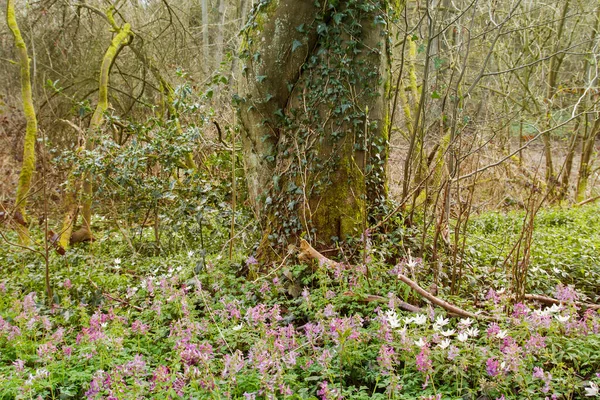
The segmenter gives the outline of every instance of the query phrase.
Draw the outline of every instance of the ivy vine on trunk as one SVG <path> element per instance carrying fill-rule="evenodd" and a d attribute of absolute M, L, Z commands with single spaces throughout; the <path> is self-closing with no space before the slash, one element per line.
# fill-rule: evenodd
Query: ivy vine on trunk
<path fill-rule="evenodd" d="M 259 251 L 262 257 L 270 258 L 282 247 L 303 235 L 318 248 L 329 246 L 337 241 L 361 235 L 370 212 L 387 195 L 386 172 L 388 153 L 389 117 L 388 101 L 390 66 L 388 31 L 388 2 L 384 0 L 368 2 L 361 1 L 267 0 L 258 4 L 243 32 L 239 95 L 236 99 L 243 131 L 242 135 L 247 181 L 254 208 L 262 223 L 265 235 Z"/>

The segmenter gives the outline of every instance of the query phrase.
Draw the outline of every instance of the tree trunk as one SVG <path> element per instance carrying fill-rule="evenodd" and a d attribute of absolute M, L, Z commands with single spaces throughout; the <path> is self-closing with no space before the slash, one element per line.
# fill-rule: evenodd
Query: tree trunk
<path fill-rule="evenodd" d="M 35 110 L 33 104 L 31 83 L 30 76 L 30 62 L 27 51 L 27 48 L 19 29 L 16 19 L 15 13 L 14 0 L 7 0 L 6 16 L 7 24 L 11 31 L 14 37 L 20 64 L 21 84 L 23 107 L 26 120 L 26 130 L 24 139 L 23 158 L 23 163 L 21 169 L 16 193 L 15 206 L 15 216 L 16 226 L 19 237 L 19 242 L 23 245 L 28 245 L 30 241 L 28 229 L 28 220 L 26 216 L 26 205 L 31 185 L 33 174 L 35 170 L 35 146 L 37 134 L 37 120 Z"/>
<path fill-rule="evenodd" d="M 557 54 L 551 58 L 548 76 L 548 89 L 546 103 L 548 105 L 547 116 L 547 122 L 548 130 L 552 125 L 552 113 L 553 109 L 552 104 L 557 90 L 557 86 L 560 68 L 564 59 L 564 54 Z M 557 178 L 555 174 L 553 163 L 551 141 L 551 133 L 547 132 L 542 135 L 544 146 L 545 162 L 546 170 L 545 177 L 546 183 L 550 192 L 550 198 L 554 197 L 555 190 L 554 189 L 557 184 Z M 555 54 L 559 51 L 566 21 L 568 9 L 570 4 L 570 0 L 566 0 L 563 6 L 555 40 Z"/>
<path fill-rule="evenodd" d="M 254 209 L 263 224 L 265 237 L 261 246 L 262 250 L 284 245 L 303 234 L 317 246 L 328 246 L 337 240 L 360 234 L 370 207 L 386 196 L 386 169 L 388 153 L 389 114 L 386 102 L 389 68 L 386 16 L 381 10 L 388 9 L 384 0 L 367 3 L 347 1 L 335 9 L 331 6 L 316 7 L 313 0 L 279 0 L 258 6 L 245 33 L 242 51 L 243 62 L 240 83 L 239 113 L 243 129 L 243 144 L 247 182 Z"/>
<path fill-rule="evenodd" d="M 202 0 L 201 6 L 202 8 L 202 27 L 203 41 L 202 39 L 204 59 L 205 72 L 209 73 L 211 65 L 209 58 L 210 58 L 209 43 L 209 19 L 208 0 Z"/>
<path fill-rule="evenodd" d="M 592 127 L 586 129 L 586 134 L 582 142 L 582 147 L 576 192 L 576 202 L 580 202 L 584 200 L 587 192 L 589 177 L 591 175 L 592 165 L 592 157 L 595 141 L 600 132 L 600 119 L 596 119 Z"/>
<path fill-rule="evenodd" d="M 107 15 L 111 24 L 117 33 L 105 53 L 103 59 L 100 71 L 99 82 L 99 96 L 97 106 L 91 118 L 86 145 L 86 150 L 92 150 L 92 141 L 89 136 L 94 134 L 101 126 L 103 122 L 104 114 L 108 108 L 108 87 L 110 70 L 117 56 L 123 47 L 128 44 L 132 36 L 131 28 L 129 24 L 125 24 L 121 27 L 116 26 L 110 10 Z M 81 228 L 76 232 L 72 233 L 73 226 L 76 221 L 76 210 L 77 206 L 76 195 L 67 192 L 64 218 L 59 241 L 59 245 L 62 249 L 66 249 L 71 242 L 78 242 L 87 241 L 92 239 L 91 221 L 91 212 L 93 192 L 92 176 L 91 172 L 87 172 L 84 178 L 83 185 L 83 208 L 82 212 L 83 224 Z"/>

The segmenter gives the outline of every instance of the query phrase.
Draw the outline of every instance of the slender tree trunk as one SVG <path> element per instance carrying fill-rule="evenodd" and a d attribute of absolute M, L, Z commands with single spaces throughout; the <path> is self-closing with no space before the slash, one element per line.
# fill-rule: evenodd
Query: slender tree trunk
<path fill-rule="evenodd" d="M 578 178 L 576 193 L 576 202 L 580 202 L 584 200 L 586 195 L 588 185 L 589 177 L 591 174 L 591 164 L 595 141 L 600 132 L 600 118 L 595 120 L 593 127 L 587 129 L 587 133 L 583 140 L 581 157 Z"/>
<path fill-rule="evenodd" d="M 557 89 L 557 82 L 561 65 L 564 58 L 564 54 L 551 57 L 548 79 L 547 103 L 548 107 L 547 114 L 547 125 L 549 129 L 552 124 L 552 102 Z M 551 132 L 546 132 L 543 137 L 546 171 L 545 176 L 547 185 L 551 192 L 551 198 L 553 192 L 552 188 L 556 185 L 556 179 L 553 162 L 551 140 Z M 570 0 L 566 0 L 562 10 L 557 32 L 555 39 L 555 54 L 560 49 L 561 41 L 563 35 L 566 18 L 570 3 Z"/>
<path fill-rule="evenodd" d="M 296 240 L 303 232 L 315 245 L 329 246 L 336 240 L 360 235 L 367 209 L 386 195 L 386 173 L 389 121 L 386 99 L 388 87 L 389 62 L 385 24 L 385 1 L 376 1 L 366 7 L 352 3 L 341 5 L 336 10 L 316 6 L 313 0 L 279 0 L 262 5 L 253 16 L 245 33 L 240 84 L 239 112 L 244 132 L 243 139 L 245 165 L 249 190 L 255 211 L 263 223 L 265 236 L 259 252 L 267 258 L 271 257 L 270 249 Z"/>
<path fill-rule="evenodd" d="M 591 173 L 591 161 L 596 137 L 600 132 L 600 119 L 596 119 L 592 128 L 588 120 L 588 115 L 585 115 L 585 121 L 584 136 L 582 140 L 580 164 L 578 174 L 578 178 L 575 193 L 576 202 L 584 201 L 588 184 L 588 180 Z M 592 53 L 598 34 L 600 23 L 600 4 L 596 8 L 596 16 L 592 30 L 591 40 L 587 50 L 592 58 Z M 586 80 L 590 81 L 591 64 L 586 57 L 584 67 L 584 75 Z M 584 103 L 589 103 L 591 99 L 588 98 Z M 594 82 L 589 82 L 586 84 L 591 84 Z"/>
<path fill-rule="evenodd" d="M 564 200 L 569 192 L 569 185 L 570 177 L 572 170 L 573 162 L 575 151 L 578 141 L 578 132 L 580 125 L 580 116 L 577 120 L 570 139 L 566 157 L 563 170 L 559 195 L 559 200 Z"/>
<path fill-rule="evenodd" d="M 203 46 L 204 64 L 206 67 L 206 72 L 210 71 L 211 64 L 210 62 L 209 39 L 209 7 L 208 0 L 202 0 L 201 6 L 202 8 L 202 20 Z"/>
<path fill-rule="evenodd" d="M 104 114 L 108 108 L 108 87 L 110 70 L 117 56 L 123 47 L 128 44 L 132 36 L 131 28 L 129 24 L 125 24 L 121 27 L 116 26 L 110 10 L 107 15 L 113 27 L 117 32 L 110 45 L 104 55 L 100 70 L 99 83 L 99 94 L 98 103 L 90 121 L 88 136 L 86 140 L 86 150 L 93 150 L 93 142 L 90 136 L 96 134 L 100 128 L 104 120 Z M 91 219 L 91 211 L 93 196 L 92 174 L 89 171 L 84 178 L 83 185 L 83 207 L 82 211 L 83 225 L 77 232 L 72 233 L 76 213 L 77 205 L 76 197 L 72 194 L 67 194 L 66 201 L 66 211 L 59 241 L 60 248 L 66 249 L 71 241 L 78 242 L 92 240 Z"/>
<path fill-rule="evenodd" d="M 35 146 L 37 134 L 37 119 L 33 103 L 30 73 L 30 61 L 28 56 L 26 44 L 23 39 L 17 23 L 15 12 L 14 0 L 7 0 L 6 16 L 7 24 L 13 34 L 20 64 L 21 88 L 23 107 L 26 120 L 26 128 L 24 140 L 23 157 L 23 163 L 21 169 L 16 193 L 15 208 L 15 213 L 14 217 L 20 242 L 23 246 L 29 244 L 28 219 L 26 215 L 26 209 L 27 199 L 31 186 L 32 179 L 35 169 Z"/>
<path fill-rule="evenodd" d="M 216 67 L 219 68 L 223 59 L 224 54 L 224 50 L 225 24 L 225 18 L 226 4 L 225 0 L 219 0 L 218 7 L 219 22 L 217 30 L 217 35 L 216 42 L 217 48 L 215 56 Z"/>

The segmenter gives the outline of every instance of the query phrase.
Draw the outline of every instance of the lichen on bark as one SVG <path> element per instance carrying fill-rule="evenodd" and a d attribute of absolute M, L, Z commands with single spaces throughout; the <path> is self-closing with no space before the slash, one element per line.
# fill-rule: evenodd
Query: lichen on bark
<path fill-rule="evenodd" d="M 269 240 L 263 243 L 283 246 L 303 235 L 316 246 L 330 246 L 336 239 L 343 240 L 361 234 L 367 212 L 373 204 L 387 196 L 386 177 L 389 130 L 389 112 L 386 101 L 389 88 L 389 55 L 386 20 L 387 0 L 369 3 L 353 0 L 342 2 L 325 2 L 280 0 L 262 2 L 246 29 L 242 53 L 245 62 L 241 72 L 238 105 L 243 130 L 244 155 L 250 195 Z"/>
<path fill-rule="evenodd" d="M 123 47 L 127 45 L 133 36 L 130 24 L 126 23 L 120 27 L 117 26 L 112 16 L 112 10 L 107 11 L 107 17 L 116 33 L 112 40 L 103 57 L 99 75 L 99 91 L 98 102 L 90 121 L 86 143 L 86 150 L 92 150 L 93 143 L 89 135 L 94 135 L 101 126 L 104 120 L 104 114 L 108 108 L 108 89 L 110 70 L 116 58 Z M 68 247 L 73 235 L 73 227 L 76 222 L 77 201 L 76 190 L 77 185 L 73 182 L 74 178 L 69 176 L 68 192 L 65 201 L 65 215 L 59 241 L 59 245 L 64 249 Z M 77 234 L 80 240 L 92 240 L 91 217 L 91 212 L 93 196 L 93 188 L 91 172 L 87 172 L 84 177 L 83 184 L 82 214 L 83 224 Z"/>
<path fill-rule="evenodd" d="M 6 10 L 6 18 L 8 26 L 13 35 L 19 59 L 21 80 L 21 88 L 23 107 L 26 120 L 26 129 L 24 138 L 23 159 L 22 167 L 20 173 L 16 192 L 15 207 L 15 213 L 19 214 L 16 219 L 22 221 L 16 225 L 20 243 L 24 245 L 28 244 L 30 240 L 27 226 L 28 222 L 26 211 L 27 198 L 30 192 L 32 180 L 35 169 L 35 146 L 37 135 L 37 120 L 33 102 L 32 91 L 30 76 L 30 61 L 28 56 L 26 44 L 23 39 L 17 23 L 14 4 L 14 0 L 8 0 Z"/>

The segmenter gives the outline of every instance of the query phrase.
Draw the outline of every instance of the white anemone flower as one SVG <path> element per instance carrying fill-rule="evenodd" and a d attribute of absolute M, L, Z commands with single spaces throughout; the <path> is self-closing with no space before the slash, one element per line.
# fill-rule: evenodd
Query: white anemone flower
<path fill-rule="evenodd" d="M 387 311 L 386 312 L 386 318 L 388 323 L 392 329 L 395 329 L 400 327 L 401 326 L 400 321 L 397 314 L 394 310 L 389 310 Z"/>
<path fill-rule="evenodd" d="M 418 325 L 424 325 L 427 321 L 427 316 L 424 314 L 419 314 L 413 318 L 413 322 Z"/>
<path fill-rule="evenodd" d="M 563 307 L 558 304 L 553 304 L 550 308 L 546 309 L 551 313 L 555 313 L 559 312 L 562 308 Z"/>
<path fill-rule="evenodd" d="M 470 318 L 464 318 L 459 321 L 459 323 L 460 325 L 468 327 L 469 326 L 474 322 L 474 320 Z"/>
<path fill-rule="evenodd" d="M 443 339 L 438 345 L 438 347 L 442 349 L 446 349 L 450 344 L 451 343 L 450 339 Z"/>
<path fill-rule="evenodd" d="M 600 394 L 600 390 L 599 386 L 595 383 L 593 382 L 589 382 L 590 387 L 584 387 L 586 397 L 592 397 L 597 396 Z"/>
<path fill-rule="evenodd" d="M 500 330 L 496 335 L 497 338 L 502 339 L 506 338 L 508 334 L 509 333 L 505 330 Z"/>
<path fill-rule="evenodd" d="M 465 342 L 467 341 L 469 336 L 465 333 L 463 332 L 458 335 L 458 340 L 461 342 Z"/>
<path fill-rule="evenodd" d="M 441 331 L 442 336 L 448 337 L 451 336 L 455 334 L 455 330 L 453 329 L 447 329 L 449 330 Z"/>
<path fill-rule="evenodd" d="M 414 341 L 415 345 L 421 348 L 425 346 L 426 344 L 426 342 L 422 339 L 424 338 L 419 338 L 419 340 L 418 341 Z"/>
<path fill-rule="evenodd" d="M 466 330 L 465 333 L 471 337 L 477 337 L 479 334 L 479 329 L 475 327 L 473 327 Z"/>
<path fill-rule="evenodd" d="M 568 315 L 564 316 L 558 315 L 554 317 L 560 322 L 563 323 L 567 322 L 570 318 L 570 316 Z"/>

